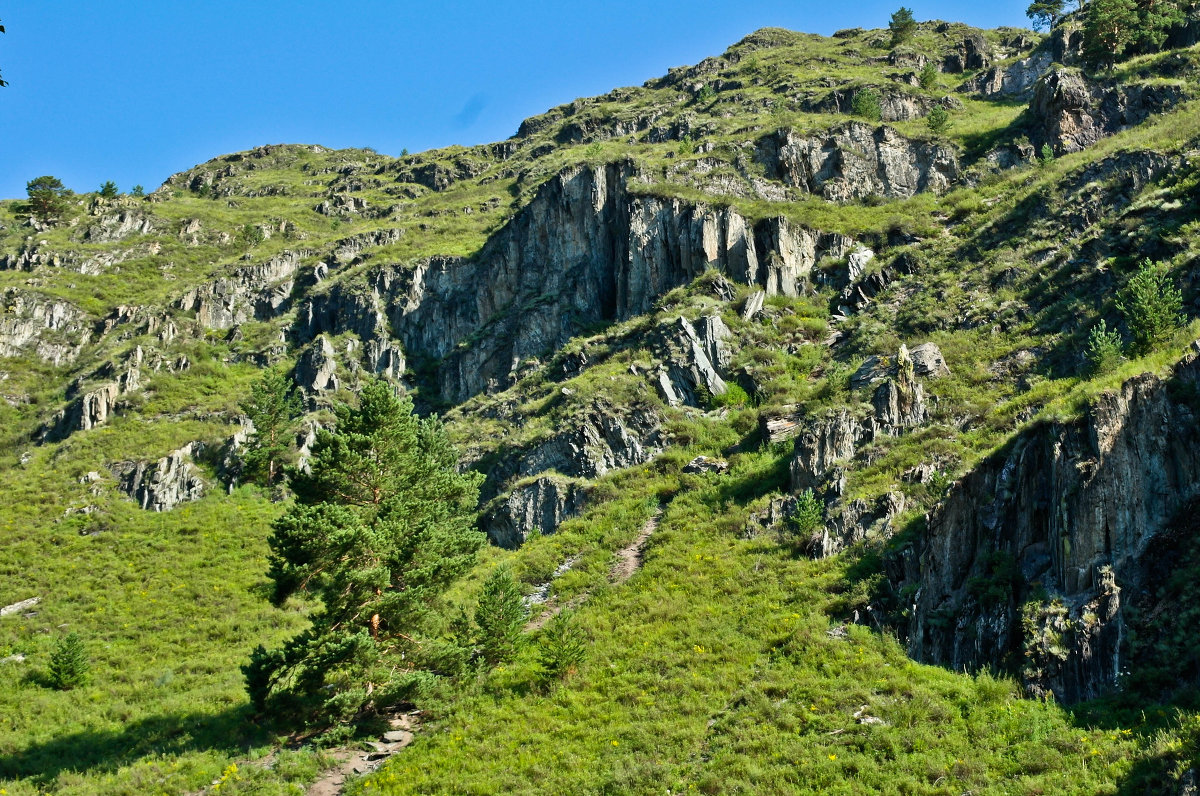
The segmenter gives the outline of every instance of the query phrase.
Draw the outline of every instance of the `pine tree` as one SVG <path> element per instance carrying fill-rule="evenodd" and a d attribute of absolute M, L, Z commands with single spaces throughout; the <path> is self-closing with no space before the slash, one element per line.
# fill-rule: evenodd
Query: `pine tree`
<path fill-rule="evenodd" d="M 103 183 L 98 191 L 98 195 L 103 198 L 109 199 L 118 197 L 119 192 L 117 186 L 113 181 L 110 180 Z"/>
<path fill-rule="evenodd" d="M 926 121 L 931 133 L 936 136 L 941 136 L 946 130 L 949 124 L 949 112 L 943 107 L 937 104 L 926 117 Z"/>
<path fill-rule="evenodd" d="M 918 81 L 921 88 L 927 90 L 931 89 L 936 83 L 938 75 L 938 69 L 934 62 L 931 60 L 926 62 L 922 69 L 918 75 Z"/>
<path fill-rule="evenodd" d="M 853 97 L 851 110 L 853 114 L 877 122 L 882 119 L 882 110 L 880 96 L 877 90 L 871 87 L 866 87 L 856 91 Z"/>
<path fill-rule="evenodd" d="M 300 415 L 302 410 L 301 399 L 291 380 L 282 370 L 268 370 L 251 388 L 251 396 L 240 404 L 254 425 L 254 432 L 247 443 L 247 452 L 244 457 L 246 473 L 251 479 L 258 479 L 267 486 L 273 486 L 279 479 L 284 461 L 290 448 L 289 440 L 294 427 L 294 422 Z"/>
<path fill-rule="evenodd" d="M 1138 8 L 1135 0 L 1091 0 L 1087 7 L 1083 29 L 1083 47 L 1086 59 L 1094 65 L 1111 68 L 1122 56 L 1137 34 L 1139 22 Z"/>
<path fill-rule="evenodd" d="M 1120 335 L 1115 329 L 1110 330 L 1103 319 L 1089 331 L 1088 343 L 1085 353 L 1092 373 L 1096 375 L 1104 375 L 1116 369 L 1122 359 L 1122 343 Z"/>
<path fill-rule="evenodd" d="M 1035 29 L 1039 30 L 1052 28 L 1065 11 L 1065 0 L 1036 0 L 1026 9 L 1026 14 L 1031 20 Z"/>
<path fill-rule="evenodd" d="M 502 567 L 496 569 L 485 582 L 475 612 L 475 619 L 480 631 L 480 644 L 483 657 L 488 664 L 493 665 L 509 660 L 514 656 L 523 637 L 522 633 L 528 611 L 518 587 L 507 568 Z"/>
<path fill-rule="evenodd" d="M 49 681 L 54 688 L 60 690 L 69 690 L 86 684 L 88 678 L 89 664 L 85 646 L 81 637 L 75 631 L 59 638 L 50 654 L 49 669 Z"/>
<path fill-rule="evenodd" d="M 276 523 L 270 539 L 269 576 L 273 583 L 272 603 L 280 605 L 295 594 L 314 602 L 309 628 L 276 650 L 258 647 L 243 670 L 251 700 L 260 709 L 271 707 L 270 696 L 290 697 L 299 707 L 328 722 L 346 721 L 361 711 L 407 699 L 435 675 L 423 661 L 421 636 L 444 589 L 472 562 L 484 536 L 473 527 L 479 476 L 456 472 L 456 457 L 438 420 L 414 417 L 410 398 L 397 396 L 388 383 L 373 379 L 362 388 L 357 407 L 338 405 L 336 429 L 319 431 L 309 463 L 312 472 L 292 475 L 297 500 Z"/>
<path fill-rule="evenodd" d="M 58 178 L 46 175 L 27 182 L 28 209 L 39 221 L 46 223 L 58 219 L 67 211 L 67 198 L 71 193 Z"/>
<path fill-rule="evenodd" d="M 538 664 L 544 680 L 564 679 L 574 674 L 586 656 L 586 638 L 570 614 L 561 613 L 552 618 L 545 629 L 538 647 Z"/>
<path fill-rule="evenodd" d="M 910 8 L 902 7 L 892 14 L 889 24 L 889 29 L 892 34 L 892 47 L 896 46 L 910 39 L 915 33 L 917 29 L 917 23 Z"/>
<path fill-rule="evenodd" d="M 1132 339 L 1130 348 L 1133 355 L 1140 356 L 1148 353 L 1158 346 L 1168 341 L 1183 324 L 1182 303 L 1182 294 L 1175 286 L 1164 264 L 1154 263 L 1147 259 L 1117 294 L 1116 305 L 1124 318 Z"/>

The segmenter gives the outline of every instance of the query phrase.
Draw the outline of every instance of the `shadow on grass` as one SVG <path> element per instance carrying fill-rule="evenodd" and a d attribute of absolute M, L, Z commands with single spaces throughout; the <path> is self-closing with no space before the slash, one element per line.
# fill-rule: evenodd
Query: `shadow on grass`
<path fill-rule="evenodd" d="M 148 757 L 177 755 L 192 751 L 215 750 L 237 753 L 269 743 L 273 738 L 273 728 L 255 723 L 248 705 L 218 713 L 190 713 L 146 718 L 113 730 L 87 730 L 64 735 L 45 742 L 33 744 L 20 751 L 0 758 L 0 778 L 28 778 L 46 785 L 64 772 L 108 773 Z"/>

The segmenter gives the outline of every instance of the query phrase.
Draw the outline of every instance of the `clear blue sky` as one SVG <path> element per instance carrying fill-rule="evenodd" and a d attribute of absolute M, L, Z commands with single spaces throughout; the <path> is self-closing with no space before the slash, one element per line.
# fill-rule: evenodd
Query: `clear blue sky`
<path fill-rule="evenodd" d="M 58 176 L 74 191 L 91 191 L 110 178 L 124 191 L 139 182 L 151 190 L 171 174 L 218 155 L 271 143 L 317 143 L 332 147 L 371 146 L 385 153 L 500 140 L 512 135 L 522 119 L 562 103 L 659 76 L 669 67 L 694 63 L 723 49 L 759 27 L 774 26 L 824 34 L 846 27 L 884 27 L 898 0 L 875 2 L 608 0 L 600 2 L 442 2 L 215 0 L 0 0 L 0 75 L 11 84 L 0 91 L 0 198 L 23 196 L 26 181 L 43 174 Z M 948 19 L 980 26 L 1025 25 L 1025 0 L 986 3 L 910 2 L 917 19 Z"/>

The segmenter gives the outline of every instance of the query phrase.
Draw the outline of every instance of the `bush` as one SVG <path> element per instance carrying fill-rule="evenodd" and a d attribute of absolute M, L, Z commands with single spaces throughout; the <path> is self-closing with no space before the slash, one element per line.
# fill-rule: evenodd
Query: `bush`
<path fill-rule="evenodd" d="M 1049 165 L 1054 159 L 1054 153 L 1053 149 L 1049 143 L 1044 143 L 1040 151 L 1040 161 L 1041 165 Z"/>
<path fill-rule="evenodd" d="M 807 489 L 797 497 L 797 504 L 789 522 L 792 535 L 804 542 L 811 537 L 823 524 L 823 508 L 820 502 L 811 489 Z"/>
<path fill-rule="evenodd" d="M 937 67 L 932 60 L 927 62 L 918 75 L 918 79 L 920 87 L 925 90 L 931 89 L 937 81 L 938 73 Z"/>
<path fill-rule="evenodd" d="M 583 662 L 586 652 L 585 636 L 570 614 L 560 613 L 551 620 L 547 625 L 538 647 L 538 664 L 544 680 L 564 679 L 572 675 Z"/>
<path fill-rule="evenodd" d="M 479 639 L 483 658 L 490 666 L 513 659 L 523 637 L 522 632 L 528 611 L 517 585 L 507 568 L 502 567 L 496 569 L 485 582 L 475 612 L 475 619 L 480 631 Z"/>
<path fill-rule="evenodd" d="M 751 401 L 749 396 L 743 388 L 736 384 L 729 383 L 724 393 L 712 395 L 709 400 L 709 405 L 712 408 L 729 407 L 740 407 L 749 405 Z"/>
<path fill-rule="evenodd" d="M 947 129 L 949 122 L 949 112 L 943 107 L 940 105 L 934 107 L 926 117 L 927 124 L 932 134 L 936 136 L 941 136 Z"/>
<path fill-rule="evenodd" d="M 1164 264 L 1144 260 L 1139 269 L 1118 293 L 1116 304 L 1123 316 L 1131 336 L 1131 352 L 1138 356 L 1148 353 L 1158 346 L 1168 341 L 1183 324 L 1181 292 L 1175 287 Z"/>
<path fill-rule="evenodd" d="M 851 110 L 854 115 L 869 119 L 877 122 L 881 120 L 882 116 L 881 102 L 879 92 L 870 87 L 858 90 L 853 97 Z"/>
<path fill-rule="evenodd" d="M 78 633 L 72 632 L 59 638 L 50 654 L 49 671 L 49 681 L 52 687 L 59 690 L 69 690 L 86 684 L 90 667 L 84 643 Z"/>
<path fill-rule="evenodd" d="M 1119 364 L 1122 357 L 1122 341 L 1118 332 L 1107 328 L 1105 320 L 1101 320 L 1089 333 L 1087 347 L 1085 353 L 1091 372 L 1095 375 L 1102 375 L 1112 372 Z"/>

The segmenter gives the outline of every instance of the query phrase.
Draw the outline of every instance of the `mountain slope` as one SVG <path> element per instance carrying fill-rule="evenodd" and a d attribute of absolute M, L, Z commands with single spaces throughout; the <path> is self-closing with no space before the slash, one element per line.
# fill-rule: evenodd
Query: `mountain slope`
<path fill-rule="evenodd" d="M 281 728 L 253 723 L 237 671 L 252 647 L 292 633 L 304 610 L 272 611 L 261 596 L 269 521 L 282 510 L 267 491 L 238 483 L 246 428 L 239 404 L 264 366 L 287 367 L 306 399 L 303 457 L 313 429 L 369 375 L 390 379 L 444 417 L 464 464 L 486 474 L 479 527 L 494 543 L 444 607 L 445 624 L 425 631 L 452 641 L 487 572 L 506 562 L 528 591 L 572 612 L 590 639 L 589 657 L 565 684 L 540 687 L 533 646 L 496 671 L 462 670 L 423 698 L 426 731 L 356 792 L 647 791 L 1139 792 L 1185 781 L 1195 740 L 1191 681 L 1116 691 L 1191 654 L 1158 620 L 1159 606 L 1187 604 L 1186 586 L 1159 595 L 1160 572 L 1192 573 L 1182 533 L 1190 507 L 1194 323 L 1161 350 L 1091 378 L 1082 352 L 1094 322 L 1124 328 L 1112 297 L 1144 256 L 1168 263 L 1196 315 L 1196 47 L 1142 56 L 1105 75 L 1080 69 L 1068 37 L 924 22 L 911 42 L 893 49 L 885 31 L 843 31 L 829 39 L 767 28 L 701 64 L 528 119 L 507 142 L 395 157 L 285 144 L 224 156 L 174 176 L 147 198 L 80 196 L 62 222 L 46 226 L 7 201 L 0 236 L 1 476 L 8 495 L 4 604 L 39 595 L 39 605 L 0 620 L 5 689 L 0 770 L 10 792 L 297 792 L 325 762 L 311 747 L 268 754 Z M 83 632 L 92 656 L 93 684 L 71 693 L 46 690 L 38 675 L 61 627 Z M 640 570 L 626 583 L 610 577 L 613 560 L 661 509 Z M 817 500 L 818 526 L 797 530 L 798 503 Z M 936 136 L 924 119 L 936 107 L 950 111 L 949 131 Z M 879 119 L 853 115 L 856 96 L 875 96 Z M 1023 694 L 1094 700 L 1070 711 Z"/>

